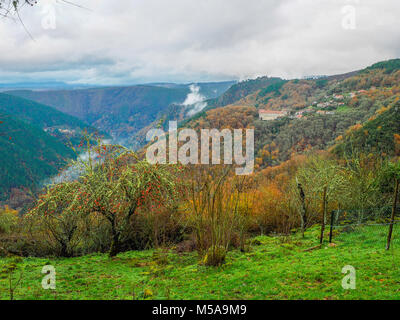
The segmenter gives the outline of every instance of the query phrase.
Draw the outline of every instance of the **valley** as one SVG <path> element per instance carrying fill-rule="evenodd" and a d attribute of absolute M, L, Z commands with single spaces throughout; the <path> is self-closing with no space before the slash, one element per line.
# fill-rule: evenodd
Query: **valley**
<path fill-rule="evenodd" d="M 29 267 L 17 296 L 22 299 L 53 299 L 52 293 L 63 299 L 369 299 L 374 298 L 395 299 L 397 275 L 390 267 L 392 258 L 398 254 L 397 199 L 399 181 L 400 131 L 400 60 L 383 62 L 359 71 L 337 76 L 289 80 L 265 77 L 245 81 L 187 85 L 159 84 L 120 88 L 103 88 L 56 91 L 9 91 L 0 94 L 0 151 L 4 156 L 1 162 L 1 193 L 4 207 L 0 212 L 0 268 L 22 272 Z M 253 173 L 247 176 L 234 175 L 235 165 L 197 165 L 151 164 L 145 159 L 147 131 L 152 129 L 167 130 L 171 121 L 177 121 L 179 131 L 191 128 L 196 136 L 204 129 L 254 129 L 255 165 Z M 343 291 L 340 285 L 341 267 L 350 263 L 367 276 L 357 281 L 363 291 Z M 38 270 L 45 264 L 56 266 L 59 277 L 56 292 L 43 292 L 38 286 Z M 73 159 L 81 171 L 75 179 L 64 179 L 61 173 Z M 43 181 L 57 175 L 54 184 L 43 190 Z M 213 282 L 224 278 L 223 285 L 216 287 Z M 101 281 L 92 280 L 93 273 L 100 274 Z M 2 291 L 0 298 L 7 299 L 9 293 Z M 373 274 L 379 268 L 379 277 Z"/>

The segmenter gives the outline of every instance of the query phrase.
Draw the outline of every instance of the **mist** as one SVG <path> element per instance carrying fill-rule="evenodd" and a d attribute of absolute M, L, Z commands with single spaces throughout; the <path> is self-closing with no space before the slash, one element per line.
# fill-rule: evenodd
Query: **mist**
<path fill-rule="evenodd" d="M 199 112 L 200 112 L 205 108 L 207 107 L 206 97 L 200 93 L 200 88 L 198 85 L 192 84 L 190 87 L 191 92 L 188 95 L 183 103 L 183 104 L 189 111 L 187 112 L 187 116 L 192 116 Z"/>

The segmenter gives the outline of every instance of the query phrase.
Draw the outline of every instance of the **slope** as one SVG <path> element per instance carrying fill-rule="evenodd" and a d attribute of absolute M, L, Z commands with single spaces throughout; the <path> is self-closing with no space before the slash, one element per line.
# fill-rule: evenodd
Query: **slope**
<path fill-rule="evenodd" d="M 18 188 L 23 187 L 34 188 L 40 185 L 41 181 L 57 173 L 58 169 L 65 165 L 67 159 L 75 158 L 74 152 L 57 139 L 51 136 L 38 127 L 33 126 L 28 123 L 8 115 L 0 114 L 0 153 L 1 157 L 0 166 L 0 200 L 4 200 L 9 194 L 12 188 Z"/>

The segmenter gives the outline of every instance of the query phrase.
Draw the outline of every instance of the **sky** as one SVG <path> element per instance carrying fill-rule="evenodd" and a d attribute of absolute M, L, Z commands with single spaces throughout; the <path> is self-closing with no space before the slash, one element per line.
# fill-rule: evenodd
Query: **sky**
<path fill-rule="evenodd" d="M 31 7 L 26 6 L 19 12 L 26 30 L 15 16 L 0 19 L 0 83 L 17 82 L 63 81 L 73 84 L 119 85 L 156 82 L 187 82 L 241 80 L 263 76 L 279 76 L 287 79 L 317 75 L 339 74 L 360 69 L 379 61 L 400 57 L 400 0 L 160 0 L 69 0 L 83 7 L 66 4 L 63 0 L 38 0 L 38 5 Z"/>

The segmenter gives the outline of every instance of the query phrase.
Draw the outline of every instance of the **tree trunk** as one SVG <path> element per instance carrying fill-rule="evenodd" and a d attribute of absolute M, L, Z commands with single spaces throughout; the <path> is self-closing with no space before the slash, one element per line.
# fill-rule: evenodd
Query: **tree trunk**
<path fill-rule="evenodd" d="M 119 253 L 121 252 L 120 231 L 117 230 L 115 223 L 115 217 L 114 217 L 109 221 L 111 222 L 112 240 L 112 241 L 109 254 L 110 257 L 114 257 Z"/>
<path fill-rule="evenodd" d="M 390 248 L 391 241 L 393 229 L 394 220 L 397 207 L 398 193 L 399 185 L 399 181 L 396 177 L 395 182 L 395 189 L 394 193 L 392 210 L 391 221 L 389 228 L 386 250 L 389 250 Z"/>
<path fill-rule="evenodd" d="M 109 254 L 110 257 L 114 257 L 119 253 L 121 252 L 121 245 L 119 237 L 119 233 L 118 232 L 115 234 L 113 234 L 113 237 Z"/>

